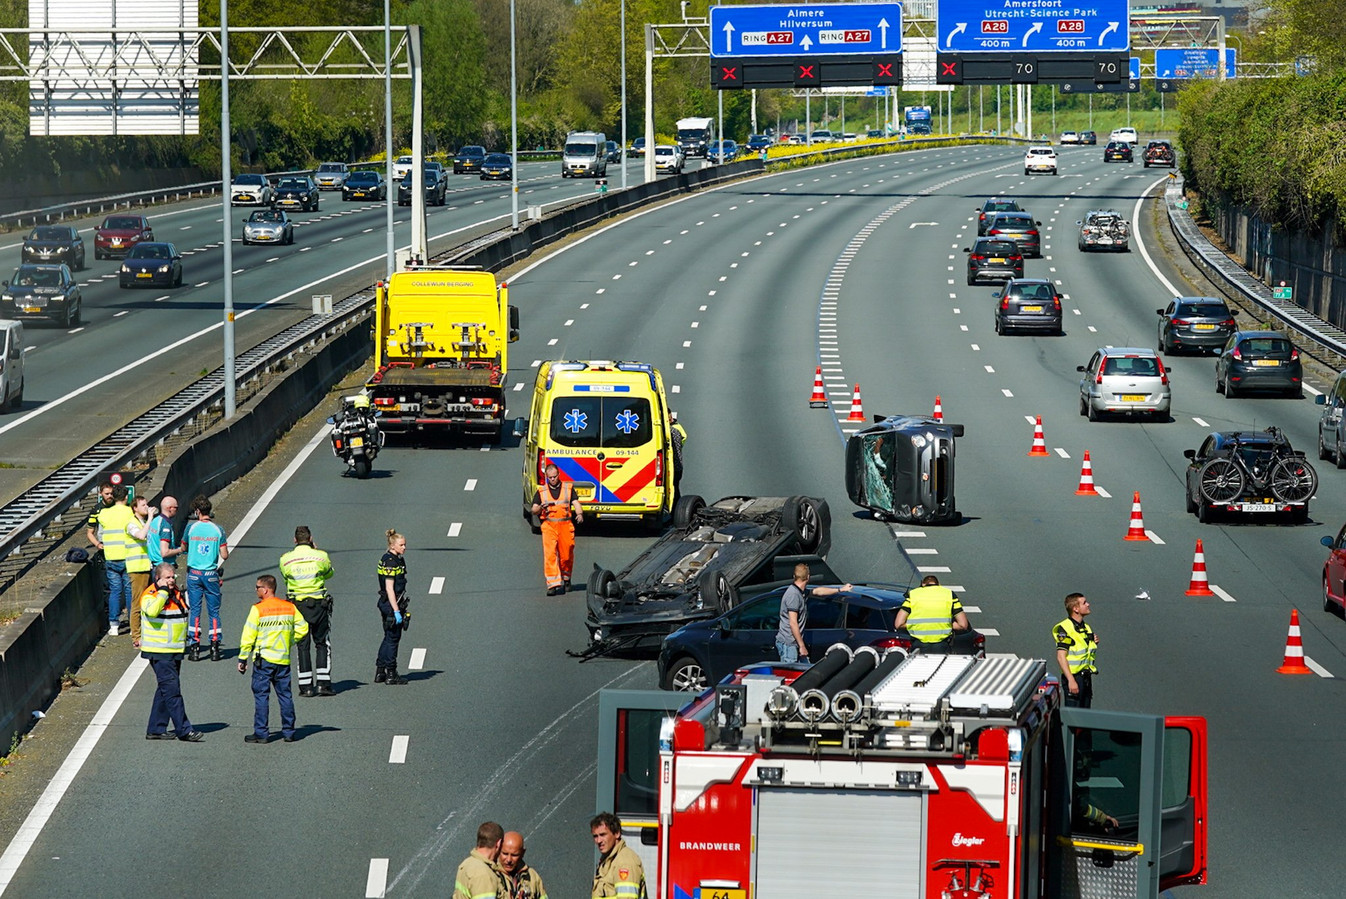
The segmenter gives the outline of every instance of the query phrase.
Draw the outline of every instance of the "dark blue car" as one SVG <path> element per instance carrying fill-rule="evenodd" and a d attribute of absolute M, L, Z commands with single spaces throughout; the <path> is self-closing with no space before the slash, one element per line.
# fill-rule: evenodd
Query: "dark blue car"
<path fill-rule="evenodd" d="M 119 287 L 150 286 L 177 287 L 181 285 L 183 276 L 182 256 L 173 244 L 164 242 L 144 242 L 137 245 L 130 250 L 119 270 Z"/>

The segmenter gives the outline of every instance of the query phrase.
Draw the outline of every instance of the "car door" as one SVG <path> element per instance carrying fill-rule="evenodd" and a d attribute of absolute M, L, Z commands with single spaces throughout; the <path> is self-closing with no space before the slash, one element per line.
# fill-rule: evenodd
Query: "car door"
<path fill-rule="evenodd" d="M 844 598 L 839 594 L 825 596 L 810 595 L 807 601 L 807 617 L 804 630 L 805 642 L 809 650 L 810 659 L 816 661 L 821 659 L 829 647 L 837 643 L 847 643 L 844 614 L 845 606 Z"/>
<path fill-rule="evenodd" d="M 1091 357 L 1085 368 L 1080 385 L 1081 396 L 1086 400 L 1090 398 L 1103 358 L 1102 352 L 1096 351 Z"/>
<path fill-rule="evenodd" d="M 1346 525 L 1344 525 L 1332 543 L 1330 549 L 1330 553 L 1325 566 L 1324 585 L 1325 601 L 1330 598 L 1337 603 L 1346 606 Z"/>
<path fill-rule="evenodd" d="M 706 646 L 707 675 L 709 683 L 717 683 L 725 676 L 736 669 L 756 662 L 776 660 L 775 636 L 779 625 L 780 605 L 783 590 L 778 590 L 743 603 L 718 620 L 719 627 L 711 633 Z"/>

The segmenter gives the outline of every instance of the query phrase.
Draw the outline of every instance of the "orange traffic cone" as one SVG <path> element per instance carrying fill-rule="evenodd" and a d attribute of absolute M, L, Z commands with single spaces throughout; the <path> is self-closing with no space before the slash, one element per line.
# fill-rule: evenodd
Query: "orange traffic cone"
<path fill-rule="evenodd" d="M 823 382 L 820 365 L 815 369 L 815 376 L 812 394 L 809 403 L 810 408 L 828 408 L 829 403 L 824 390 Z"/>
<path fill-rule="evenodd" d="M 934 407 L 932 417 L 934 421 L 943 421 L 943 414 L 942 410 L 941 399 L 938 394 L 935 399 Z"/>
<path fill-rule="evenodd" d="M 1124 539 L 1130 541 L 1141 541 L 1148 540 L 1145 530 L 1138 490 L 1133 495 L 1133 504 L 1131 512 L 1129 529 Z"/>
<path fill-rule="evenodd" d="M 1044 457 L 1049 455 L 1045 445 L 1045 438 L 1042 425 L 1041 417 L 1039 414 L 1036 419 L 1032 446 L 1028 454 L 1030 456 L 1042 456 Z"/>
<path fill-rule="evenodd" d="M 1190 596 L 1210 596 L 1214 595 L 1209 587 L 1202 540 L 1197 538 L 1189 587 L 1184 594 Z"/>
<path fill-rule="evenodd" d="M 1082 467 L 1079 484 L 1075 494 L 1078 495 L 1099 495 L 1094 485 L 1090 456 L 1090 452 L 1087 449 L 1084 454 Z"/>
<path fill-rule="evenodd" d="M 1283 663 L 1276 671 L 1283 674 L 1309 674 L 1313 673 L 1304 663 L 1304 655 L 1299 623 L 1298 610 L 1292 610 Z"/>
<path fill-rule="evenodd" d="M 857 383 L 854 388 L 850 411 L 846 420 L 862 422 L 865 420 L 862 405 L 860 388 Z"/>

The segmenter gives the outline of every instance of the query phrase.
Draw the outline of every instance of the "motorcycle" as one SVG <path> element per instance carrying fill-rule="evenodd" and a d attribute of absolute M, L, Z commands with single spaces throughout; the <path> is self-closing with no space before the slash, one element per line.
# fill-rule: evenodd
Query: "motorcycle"
<path fill-rule="evenodd" d="M 361 479 L 371 476 L 373 462 L 384 442 L 384 433 L 378 428 L 377 413 L 370 409 L 367 396 L 358 395 L 353 397 L 343 397 L 341 407 L 336 414 L 326 420 L 332 427 L 330 435 L 334 455 L 345 463 Z"/>

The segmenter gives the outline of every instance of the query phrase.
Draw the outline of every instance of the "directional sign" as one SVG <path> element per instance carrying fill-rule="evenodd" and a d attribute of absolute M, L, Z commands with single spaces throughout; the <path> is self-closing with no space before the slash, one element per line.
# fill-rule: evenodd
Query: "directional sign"
<path fill-rule="evenodd" d="M 843 56 L 781 57 L 714 58 L 710 60 L 710 86 L 720 91 L 747 88 L 785 88 L 847 86 L 881 87 L 902 85 L 902 58 L 899 54 Z"/>
<path fill-rule="evenodd" d="M 1128 0 L 1098 0 L 1085 8 L 1071 8 L 1054 0 L 1038 2 L 1008 2 L 1004 0 L 937 0 L 938 51 L 949 53 L 991 51 L 1032 51 L 1113 52 L 1129 50 L 1129 17 Z"/>
<path fill-rule="evenodd" d="M 900 53 L 902 37 L 902 16 L 900 3 L 833 3 L 803 7 L 779 5 L 714 6 L 710 8 L 711 57 L 851 55 Z"/>
<path fill-rule="evenodd" d="M 937 54 L 936 78 L 937 84 L 1049 84 L 1082 83 L 1127 84 L 1128 58 L 1119 54 L 1087 54 L 1025 53 Z"/>
<path fill-rule="evenodd" d="M 1197 47 L 1193 48 L 1181 48 L 1155 49 L 1155 79 L 1171 80 L 1194 79 L 1213 79 L 1218 76 L 1219 66 L 1219 49 L 1214 47 Z M 1229 46 L 1226 50 L 1225 71 L 1227 80 L 1236 77 L 1236 48 Z"/>
<path fill-rule="evenodd" d="M 1141 61 L 1139 57 L 1129 57 L 1129 78 L 1132 80 L 1138 80 L 1141 76 Z"/>

